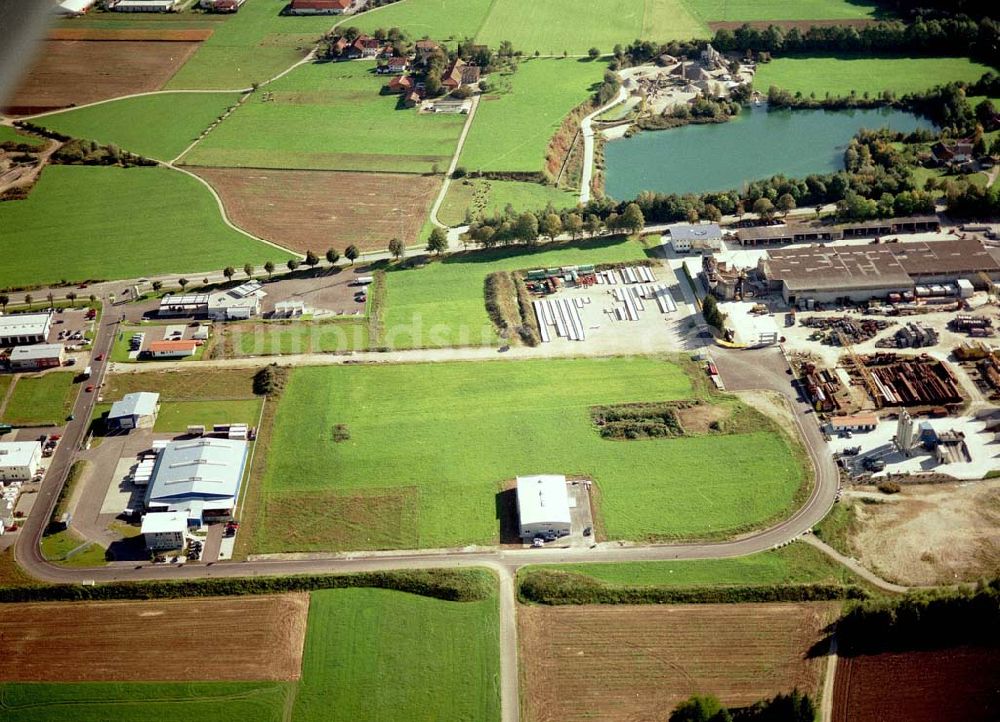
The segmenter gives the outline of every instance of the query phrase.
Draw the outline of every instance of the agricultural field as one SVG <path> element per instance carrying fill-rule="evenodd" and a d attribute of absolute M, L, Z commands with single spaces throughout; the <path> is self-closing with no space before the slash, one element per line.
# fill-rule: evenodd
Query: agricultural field
<path fill-rule="evenodd" d="M 17 286 L 66 280 L 73 281 L 137 277 L 164 273 L 219 269 L 229 265 L 260 264 L 267 260 L 283 263 L 290 254 L 249 238 L 224 225 L 214 198 L 198 181 L 170 169 L 67 166 L 47 167 L 28 199 L 0 204 L 0 226 L 5 227 L 4 244 L 7 261 L 0 268 L 0 286 Z M 129 212 L 108 215 L 109 198 L 119 208 Z M 125 246 L 130 252 L 120 253 Z"/>
<path fill-rule="evenodd" d="M 294 680 L 299 678 L 309 598 L 305 593 L 234 598 L 119 602 L 8 605 L 0 622 L 0 649 L 8 662 L 0 673 L 2 681 L 92 682 L 101 681 Z M 180 650 L 197 648 L 197 665 Z M 198 644 L 209 636 L 214 640 L 212 645 Z M 248 617 L 259 623 L 245 624 Z"/>
<path fill-rule="evenodd" d="M 873 19 L 880 11 L 874 3 L 867 0 L 681 0 L 691 14 L 705 23 L 730 22 L 797 21 L 822 20 L 848 20 Z"/>
<path fill-rule="evenodd" d="M 832 722 L 850 722 L 854 720 L 878 720 L 882 722 L 936 722 L 943 719 L 962 720 L 966 722 L 992 722 L 1000 717 L 1000 697 L 997 693 L 997 681 L 1000 677 L 1000 650 L 989 647 L 961 646 L 943 649 L 873 654 L 839 658 L 835 678 Z"/>
<path fill-rule="evenodd" d="M 509 89 L 497 94 L 487 94 L 482 97 L 458 164 L 470 171 L 508 171 L 541 172 L 545 166 L 547 148 L 551 138 L 571 110 L 588 99 L 601 81 L 607 66 L 601 61 L 568 58 L 564 59 L 532 59 L 519 63 L 516 73 L 490 80 L 495 83 L 509 84 Z"/>
<path fill-rule="evenodd" d="M 593 478 L 599 488 L 601 529 L 612 539 L 669 539 L 727 535 L 772 518 L 791 506 L 805 474 L 789 442 L 776 430 L 623 442 L 602 439 L 593 426 L 589 410 L 591 405 L 689 398 L 694 391 L 683 367 L 662 359 L 645 358 L 295 368 L 276 410 L 255 522 L 248 525 L 257 552 L 444 547 L 498 542 L 497 506 L 504 483 L 533 469 Z M 284 523 L 293 514 L 297 524 Z"/>
<path fill-rule="evenodd" d="M 553 570 L 579 574 L 611 584 L 634 586 L 664 586 L 677 587 L 711 585 L 755 585 L 820 583 L 841 584 L 853 583 L 856 579 L 847 569 L 813 547 L 806 544 L 795 544 L 775 550 L 738 558 L 610 564 L 583 564 L 535 565 L 525 568 L 522 573 L 528 573 L 532 570 Z"/>
<path fill-rule="evenodd" d="M 332 16 L 286 16 L 280 14 L 288 0 L 253 0 L 244 5 L 237 14 L 226 17 L 225 21 L 214 25 L 214 33 L 173 77 L 167 87 L 174 89 L 244 89 L 271 79 L 305 57 L 313 48 L 318 40 L 338 22 L 339 18 Z"/>
<path fill-rule="evenodd" d="M 897 95 L 926 90 L 936 85 L 958 81 L 974 82 L 991 68 L 966 58 L 948 57 L 881 57 L 838 55 L 801 57 L 782 57 L 760 66 L 754 80 L 754 87 L 765 94 L 771 85 L 808 96 L 814 92 L 817 98 L 822 98 L 828 93 L 833 96 L 847 96 L 853 91 L 862 96 L 865 92 L 875 96 L 886 90 L 894 91 Z"/>
<path fill-rule="evenodd" d="M 0 421 L 17 426 L 33 426 L 60 425 L 72 409 L 74 400 L 79 389 L 74 383 L 75 374 L 71 372 L 49 372 L 38 376 L 20 376 L 9 396 Z"/>
<path fill-rule="evenodd" d="M 696 693 L 715 695 L 728 707 L 745 705 L 796 688 L 815 697 L 827 659 L 807 655 L 811 647 L 823 638 L 823 628 L 837 616 L 839 603 L 805 604 L 736 604 L 714 605 L 520 607 L 518 614 L 522 691 L 528 721 L 539 722 L 572 719 L 659 719 L 679 702 Z"/>
<path fill-rule="evenodd" d="M 482 251 L 466 254 L 453 254 L 420 268 L 391 267 L 387 275 L 385 333 L 382 344 L 394 349 L 470 345 L 492 345 L 500 343 L 495 330 L 486 312 L 483 285 L 486 276 L 491 272 L 590 263 L 628 262 L 645 258 L 645 250 L 639 242 L 619 238 L 595 238 L 573 244 L 542 246 L 528 254 L 523 248 Z"/>
<path fill-rule="evenodd" d="M 528 55 L 538 51 L 544 55 L 562 54 L 581 55 L 594 45 L 607 54 L 616 43 L 626 44 L 638 38 L 662 41 L 707 36 L 707 28 L 689 12 L 684 0 L 605 0 L 599 3 L 581 3 L 570 0 L 549 0 L 542 2 L 527 0 L 408 0 L 345 22 L 368 32 L 377 28 L 400 27 L 416 38 L 427 36 L 440 40 L 460 40 L 467 37 L 495 47 L 505 40 L 511 41 L 515 49 Z"/>
<path fill-rule="evenodd" d="M 115 144 L 127 151 L 158 160 L 169 161 L 176 157 L 218 118 L 238 102 L 239 95 L 232 93 L 167 93 L 123 99 L 44 117 L 32 122 L 75 138 L 94 140 L 102 144 Z"/>
<path fill-rule="evenodd" d="M 169 42 L 48 40 L 38 52 L 36 62 L 27 72 L 16 92 L 10 99 L 7 112 L 24 115 L 91 103 L 125 95 L 159 90 L 200 46 L 200 42 Z"/>
<path fill-rule="evenodd" d="M 450 719 L 499 721 L 499 624 L 496 597 L 474 602 L 449 602 L 405 593 L 375 589 L 347 589 L 313 592 L 309 618 L 309 630 L 303 658 L 303 671 L 292 718 L 297 722 L 314 722 L 369 720 L 427 720 Z"/>
<path fill-rule="evenodd" d="M 438 213 L 438 219 L 446 225 L 455 226 L 464 224 L 467 209 L 474 217 L 481 215 L 490 215 L 503 211 L 509 203 L 516 211 L 533 211 L 545 208 L 550 202 L 557 210 L 575 207 L 579 201 L 576 193 L 540 183 L 483 179 L 463 179 L 452 182 Z"/>
<path fill-rule="evenodd" d="M 194 171 L 210 183 L 221 196 L 230 218 L 240 227 L 256 235 L 301 253 L 312 250 L 321 256 L 331 245 L 341 253 L 351 243 L 362 250 L 384 250 L 390 238 L 399 238 L 409 245 L 426 242 L 419 234 L 441 182 L 439 177 L 396 174 L 216 168 L 199 168 Z"/>
<path fill-rule="evenodd" d="M 185 164 L 203 166 L 430 173 L 434 168 L 447 169 L 466 116 L 446 114 L 421 114 L 400 105 L 398 96 L 380 94 L 387 79 L 374 73 L 375 61 L 354 61 L 338 63 L 313 63 L 305 65 L 267 87 L 268 95 L 256 93 L 184 158 Z M 352 198 L 345 188 L 344 198 Z"/>

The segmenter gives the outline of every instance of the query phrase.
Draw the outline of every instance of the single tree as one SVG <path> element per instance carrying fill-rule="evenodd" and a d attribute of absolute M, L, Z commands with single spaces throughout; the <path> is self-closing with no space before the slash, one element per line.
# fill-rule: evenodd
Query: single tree
<path fill-rule="evenodd" d="M 300 264 L 300 260 L 292 258 L 288 260 L 286 264 L 290 272 L 294 272 L 298 268 Z"/>
<path fill-rule="evenodd" d="M 46 294 L 46 297 L 50 308 L 54 308 L 54 295 L 51 291 Z"/>
<path fill-rule="evenodd" d="M 252 278 L 254 267 L 252 263 L 246 263 L 243 267 L 243 271 L 245 275 L 246 275 L 248 279 Z"/>
<path fill-rule="evenodd" d="M 679 704 L 670 715 L 669 722 L 731 722 L 732 717 L 726 708 L 722 706 L 719 700 L 713 696 L 703 696 L 695 695 Z"/>
<path fill-rule="evenodd" d="M 163 285 L 161 281 L 155 280 L 151 283 L 152 288 L 154 292 L 157 292 L 161 290 Z"/>
<path fill-rule="evenodd" d="M 92 305 L 96 304 L 97 300 L 97 296 L 94 294 L 90 294 L 89 297 L 89 301 L 91 305 Z"/>
<path fill-rule="evenodd" d="M 268 275 L 268 279 L 270 280 L 275 269 L 275 265 L 272 261 L 268 261 L 264 263 L 264 268 Z"/>
<path fill-rule="evenodd" d="M 348 246 L 345 250 L 344 254 L 346 258 L 350 261 L 353 267 L 355 260 L 360 256 L 359 251 L 357 247 L 353 244 Z"/>
<path fill-rule="evenodd" d="M 436 227 L 431 230 L 426 248 L 427 251 L 439 254 L 448 249 L 448 243 L 447 233 L 443 228 Z"/>
<path fill-rule="evenodd" d="M 9 296 L 6 294 L 0 294 L 0 307 L 2 307 L 4 313 L 6 313 L 7 306 L 10 300 Z"/>
<path fill-rule="evenodd" d="M 761 220 L 770 220 L 773 215 L 775 209 L 773 203 L 767 197 L 761 197 L 753 205 L 753 211 Z"/>
<path fill-rule="evenodd" d="M 583 230 L 584 224 L 582 217 L 577 213 L 569 213 L 566 217 L 563 223 L 564 230 L 570 235 L 571 239 L 576 240 L 581 234 Z"/>
<path fill-rule="evenodd" d="M 181 289 L 183 291 L 189 283 L 189 280 L 185 278 L 180 278 L 177 282 Z"/>
<path fill-rule="evenodd" d="M 392 238 L 388 244 L 388 251 L 397 260 L 401 259 L 405 254 L 405 245 L 399 238 Z"/>
<path fill-rule="evenodd" d="M 602 222 L 598 215 L 592 213 L 587 215 L 584 224 L 585 229 L 587 234 L 592 237 L 598 235 L 602 229 Z"/>
<path fill-rule="evenodd" d="M 71 291 L 66 294 L 66 298 L 71 301 L 71 307 L 75 308 L 75 301 L 77 297 L 77 293 L 75 291 Z"/>
<path fill-rule="evenodd" d="M 785 219 L 789 213 L 796 208 L 796 203 L 794 198 L 790 193 L 786 193 L 778 197 L 776 207 L 782 214 Z"/>
<path fill-rule="evenodd" d="M 519 240 L 528 244 L 532 244 L 536 242 L 539 234 L 539 227 L 538 220 L 534 213 L 528 212 L 523 212 L 517 219 L 514 228 L 515 237 Z"/>
<path fill-rule="evenodd" d="M 24 301 L 30 311 L 32 304 L 33 300 L 33 296 L 29 293 L 24 296 Z"/>
<path fill-rule="evenodd" d="M 598 58 L 600 55 L 600 50 L 596 47 L 591 47 L 588 51 L 588 55 L 592 60 Z"/>
<path fill-rule="evenodd" d="M 223 274 L 228 281 L 232 279 L 236 273 L 235 268 L 231 267 L 232 266 L 228 266 L 223 269 Z"/>
<path fill-rule="evenodd" d="M 560 217 L 554 213 L 549 213 L 544 216 L 540 229 L 542 235 L 549 237 L 550 241 L 554 242 L 556 238 L 562 231 L 562 222 Z"/>
<path fill-rule="evenodd" d="M 336 265 L 340 258 L 340 253 L 332 247 L 326 250 L 325 257 L 330 266 L 332 267 Z"/>
<path fill-rule="evenodd" d="M 629 203 L 621 217 L 621 228 L 634 234 L 640 233 L 643 229 L 645 225 L 645 220 L 641 210 L 636 203 Z"/>
<path fill-rule="evenodd" d="M 312 251 L 308 250 L 304 259 L 304 263 L 311 268 L 315 268 L 315 266 L 319 264 L 320 260 L 318 256 Z"/>

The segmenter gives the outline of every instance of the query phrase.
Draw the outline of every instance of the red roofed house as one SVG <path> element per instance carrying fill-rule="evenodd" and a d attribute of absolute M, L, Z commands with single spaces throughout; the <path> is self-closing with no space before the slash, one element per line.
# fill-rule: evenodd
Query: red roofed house
<path fill-rule="evenodd" d="M 427 39 L 416 41 L 415 48 L 416 56 L 419 62 L 426 63 L 432 54 L 441 47 L 435 41 Z"/>
<path fill-rule="evenodd" d="M 478 66 L 468 64 L 460 59 L 456 59 L 449 67 L 446 71 L 441 80 L 442 86 L 450 90 L 454 90 L 463 85 L 469 85 L 477 83 L 480 78 L 480 70 Z"/>
<path fill-rule="evenodd" d="M 299 15 L 314 14 L 329 14 L 336 15 L 343 14 L 351 10 L 355 0 L 292 0 L 288 10 L 289 14 Z"/>
<path fill-rule="evenodd" d="M 393 93 L 408 93 L 415 89 L 415 79 L 411 76 L 396 76 L 391 79 L 387 86 L 389 91 Z"/>
<path fill-rule="evenodd" d="M 380 74 L 389 74 L 398 75 L 403 73 L 407 70 L 409 63 L 408 58 L 398 57 L 390 57 L 388 61 L 377 68 L 376 72 Z"/>
<path fill-rule="evenodd" d="M 420 91 L 412 90 L 405 96 L 404 101 L 404 105 L 409 108 L 414 107 L 419 104 L 422 98 Z"/>
<path fill-rule="evenodd" d="M 365 35 L 360 35 L 355 40 L 348 52 L 350 57 L 355 57 L 355 53 L 357 53 L 356 57 L 367 58 L 374 58 L 378 56 L 383 48 L 383 43 L 373 37 Z"/>

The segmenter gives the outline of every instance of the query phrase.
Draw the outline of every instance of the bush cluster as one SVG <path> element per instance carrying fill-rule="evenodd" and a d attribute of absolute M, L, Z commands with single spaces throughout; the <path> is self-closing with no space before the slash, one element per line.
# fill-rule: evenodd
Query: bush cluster
<path fill-rule="evenodd" d="M 686 404 L 683 402 L 667 402 L 663 403 L 639 403 L 591 407 L 591 418 L 598 427 L 603 438 L 614 439 L 623 439 L 660 438 L 681 436 L 685 433 L 675 412 L 678 407 Z"/>

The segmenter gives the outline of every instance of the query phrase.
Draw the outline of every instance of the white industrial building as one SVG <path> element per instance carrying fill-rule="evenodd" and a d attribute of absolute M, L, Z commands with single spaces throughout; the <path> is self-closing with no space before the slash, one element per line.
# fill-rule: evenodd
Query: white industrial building
<path fill-rule="evenodd" d="M 35 476 L 42 458 L 42 444 L 36 440 L 29 442 L 0 442 L 0 481 L 4 482 L 13 481 L 27 481 Z"/>
<path fill-rule="evenodd" d="M 162 317 L 207 317 L 216 321 L 237 320 L 245 320 L 259 315 L 261 311 L 261 300 L 266 294 L 259 281 L 252 280 L 228 290 L 211 293 L 176 295 L 168 294 L 161 299 L 158 315 Z"/>
<path fill-rule="evenodd" d="M 186 513 L 180 511 L 165 511 L 145 514 L 142 520 L 141 531 L 144 537 L 146 548 L 151 551 L 158 551 L 184 548 L 185 543 L 185 536 L 188 526 Z"/>
<path fill-rule="evenodd" d="M 0 315 L 0 346 L 13 346 L 43 343 L 47 340 L 53 317 L 51 311 L 42 313 L 30 313 L 6 315 Z"/>
<path fill-rule="evenodd" d="M 96 4 L 98 0 L 63 0 L 55 6 L 54 11 L 58 14 L 73 16 L 77 16 L 85 14 L 88 10 Z"/>
<path fill-rule="evenodd" d="M 240 440 L 205 437 L 189 440 L 174 441 L 167 444 L 159 454 L 146 495 L 145 504 L 148 512 L 167 511 L 183 512 L 189 525 L 229 521 L 232 517 L 241 486 L 248 448 L 248 442 Z"/>
<path fill-rule="evenodd" d="M 124 431 L 140 428 L 153 428 L 159 411 L 159 394 L 151 392 L 133 392 L 125 395 L 121 400 L 114 402 L 107 416 L 107 428 L 111 431 Z"/>
<path fill-rule="evenodd" d="M 112 10 L 120 12 L 171 12 L 178 3 L 178 0 L 118 0 L 115 4 L 109 6 Z"/>
<path fill-rule="evenodd" d="M 564 475 L 535 475 L 532 476 L 517 477 L 517 506 L 519 518 L 519 534 L 522 539 L 529 540 L 539 536 L 554 534 L 558 536 L 568 535 L 571 531 L 571 519 L 569 498 Z"/>
<path fill-rule="evenodd" d="M 29 346 L 22 346 L 14 348 L 10 355 L 9 362 L 12 370 L 38 370 L 48 368 L 61 367 L 65 359 L 65 347 L 61 344 L 38 344 Z"/>
<path fill-rule="evenodd" d="M 704 251 L 719 251 L 722 247 L 723 233 L 718 223 L 702 222 L 697 224 L 681 223 L 668 226 L 671 246 L 675 252 Z"/>

